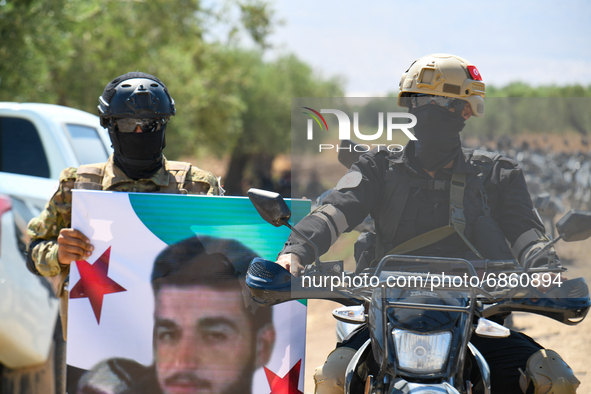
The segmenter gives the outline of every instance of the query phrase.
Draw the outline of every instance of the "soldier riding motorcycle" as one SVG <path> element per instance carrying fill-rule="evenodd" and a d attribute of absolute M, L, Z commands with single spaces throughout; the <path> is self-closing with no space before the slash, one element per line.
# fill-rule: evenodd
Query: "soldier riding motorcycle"
<path fill-rule="evenodd" d="M 515 260 L 469 262 L 462 259 L 393 255 L 385 256 L 376 267 L 367 268 L 358 274 L 342 272 L 342 262 L 319 262 L 317 246 L 288 223 L 290 212 L 279 194 L 250 189 L 249 197 L 263 218 L 275 226 L 286 225 L 315 250 L 315 263 L 307 267 L 299 279 L 274 262 L 257 258 L 251 263 L 246 280 L 253 299 L 263 305 L 268 306 L 295 299 L 330 299 L 348 306 L 333 311 L 334 318 L 351 323 L 368 323 L 370 335 L 347 364 L 343 387 L 345 393 L 383 394 L 398 393 L 492 393 L 490 372 L 487 362 L 473 343 L 476 336 L 498 342 L 514 334 L 504 327 L 487 319 L 510 311 L 524 311 L 544 315 L 570 325 L 577 324 L 584 319 L 591 304 L 588 288 L 583 278 L 565 281 L 545 294 L 530 285 L 529 279 L 539 275 L 557 279 L 549 274 L 565 270 L 556 259 L 544 267 L 532 267 L 535 256 L 527 261 L 524 269 Z M 529 386 L 536 392 L 569 392 L 579 384 L 572 372 L 556 352 L 544 349 L 532 356 L 524 369 L 521 389 L 526 392 Z M 582 240 L 591 236 L 591 212 L 571 211 L 556 224 L 560 235 L 548 247 L 560 240 L 572 241 Z M 478 278 L 475 268 L 483 269 L 499 278 L 504 274 L 519 282 L 494 280 L 473 284 L 471 278 Z M 331 284 L 339 283 L 330 289 L 314 285 L 328 278 Z M 443 269 L 451 280 L 446 284 L 441 275 L 431 273 Z M 466 274 L 470 275 L 470 284 L 461 278 Z"/>
<path fill-rule="evenodd" d="M 357 272 L 376 267 L 384 256 L 410 254 L 419 256 L 456 258 L 468 260 L 517 260 L 522 267 L 529 260 L 532 267 L 549 265 L 555 256 L 540 220 L 533 207 L 523 174 L 517 162 L 494 153 L 464 149 L 461 145 L 460 133 L 469 117 L 484 117 L 484 83 L 476 67 L 464 59 L 453 55 L 437 54 L 417 59 L 401 77 L 398 105 L 406 108 L 418 119 L 414 131 L 417 141 L 409 141 L 403 152 L 393 153 L 377 149 L 361 156 L 318 208 L 300 222 L 296 228 L 318 246 L 320 254 L 325 253 L 341 233 L 351 231 L 370 214 L 375 222 L 375 233 L 370 233 L 359 255 Z M 482 354 L 490 366 L 493 391 L 521 394 L 520 380 L 528 380 L 521 372 L 544 352 L 543 347 L 522 333 L 512 332 L 509 337 L 497 340 L 473 337 L 472 343 Z M 365 330 L 341 343 L 315 375 L 317 394 L 334 394 L 343 392 L 346 365 L 371 334 Z M 296 276 L 306 263 L 314 262 L 314 250 L 309 243 L 293 236 L 288 241 L 276 262 Z M 562 370 L 550 380 L 577 382 L 563 361 Z M 497 322 L 502 323 L 503 316 L 496 316 Z"/>

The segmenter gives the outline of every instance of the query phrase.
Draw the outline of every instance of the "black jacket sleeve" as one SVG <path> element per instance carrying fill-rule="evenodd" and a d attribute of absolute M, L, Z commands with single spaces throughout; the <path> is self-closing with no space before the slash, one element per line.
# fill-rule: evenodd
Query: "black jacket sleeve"
<path fill-rule="evenodd" d="M 383 186 L 384 174 L 388 167 L 387 151 L 374 150 L 362 156 L 359 161 L 355 163 L 332 191 L 324 200 L 325 204 L 331 205 L 341 212 L 346 219 L 346 227 L 343 232 L 348 232 L 352 230 L 367 217 L 373 207 L 378 203 Z M 336 239 L 331 233 L 331 225 L 335 230 L 335 224 L 331 222 L 331 218 L 318 212 L 323 208 L 319 207 L 297 224 L 296 228 L 318 246 L 321 255 L 327 252 Z M 292 233 L 280 254 L 291 253 L 298 254 L 306 265 L 314 261 L 314 252 L 312 248 L 299 238 L 297 234 Z"/>

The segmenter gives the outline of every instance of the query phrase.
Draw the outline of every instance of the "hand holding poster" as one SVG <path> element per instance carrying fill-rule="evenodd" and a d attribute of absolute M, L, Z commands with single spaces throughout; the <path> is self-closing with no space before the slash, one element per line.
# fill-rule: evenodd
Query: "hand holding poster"
<path fill-rule="evenodd" d="M 75 190 L 74 195 L 72 226 L 87 235 L 94 246 L 93 255 L 86 261 L 77 261 L 71 269 L 68 333 L 68 364 L 85 372 L 78 383 L 78 392 L 133 393 L 250 393 L 287 393 L 303 392 L 306 305 L 296 301 L 270 308 L 261 308 L 251 303 L 245 306 L 244 288 L 241 281 L 251 259 L 256 256 L 273 259 L 288 235 L 288 229 L 277 229 L 263 221 L 247 198 L 101 192 Z M 294 223 L 309 212 L 310 201 L 292 200 L 291 205 Z"/>

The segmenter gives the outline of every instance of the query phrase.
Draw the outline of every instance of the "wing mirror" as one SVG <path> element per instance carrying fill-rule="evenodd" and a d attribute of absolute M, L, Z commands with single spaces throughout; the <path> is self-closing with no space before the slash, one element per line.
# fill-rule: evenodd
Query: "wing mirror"
<path fill-rule="evenodd" d="M 318 247 L 299 231 L 289 224 L 289 220 L 291 216 L 291 212 L 289 208 L 281 195 L 277 193 L 254 188 L 250 188 L 247 192 L 248 197 L 262 218 L 269 223 L 277 227 L 284 225 L 290 229 L 309 245 L 313 248 L 315 255 L 315 263 L 316 267 L 320 267 L 321 263 L 319 259 L 320 255 Z"/>
<path fill-rule="evenodd" d="M 524 267 L 525 271 L 530 269 L 532 263 L 538 255 L 542 255 L 561 239 L 567 242 L 571 242 L 585 240 L 591 236 L 591 212 L 576 210 L 571 210 L 555 224 L 559 235 L 547 244 L 534 255 L 532 256 L 525 262 Z"/>
<path fill-rule="evenodd" d="M 571 210 L 556 223 L 556 229 L 564 241 L 569 242 L 584 240 L 591 236 L 591 212 L 576 210 Z"/>
<path fill-rule="evenodd" d="M 280 194 L 259 189 L 251 188 L 247 192 L 248 197 L 262 218 L 269 223 L 277 227 L 284 225 L 288 225 L 288 222 L 291 216 L 291 211 Z"/>

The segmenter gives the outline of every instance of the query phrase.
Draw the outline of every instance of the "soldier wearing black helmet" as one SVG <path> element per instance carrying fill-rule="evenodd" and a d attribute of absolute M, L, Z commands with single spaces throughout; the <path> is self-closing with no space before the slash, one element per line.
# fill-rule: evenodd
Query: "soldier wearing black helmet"
<path fill-rule="evenodd" d="M 99 101 L 98 108 L 102 126 L 108 129 L 115 153 L 113 158 L 114 164 L 121 168 L 126 175 L 133 179 L 143 179 L 148 178 L 160 168 L 163 160 L 162 151 L 165 145 L 165 130 L 170 117 L 175 115 L 176 111 L 174 102 L 163 83 L 155 77 L 141 73 L 129 73 L 115 79 L 107 85 Z"/>
<path fill-rule="evenodd" d="M 114 152 L 107 162 L 81 166 L 77 168 L 67 168 L 62 171 L 58 189 L 49 201 L 41 214 L 29 222 L 28 231 L 31 241 L 28 247 L 27 265 L 31 271 L 39 275 L 56 278 L 56 293 L 62 300 L 61 314 L 65 338 L 68 294 L 65 290 L 71 262 L 88 258 L 93 248 L 88 238 L 81 232 L 71 228 L 71 213 L 72 189 L 108 190 L 113 191 L 219 195 L 220 191 L 218 180 L 213 174 L 183 162 L 167 161 L 162 152 L 165 145 L 165 130 L 170 117 L 176 114 L 175 104 L 166 87 L 157 77 L 140 72 L 130 72 L 116 78 L 107 85 L 99 99 L 98 108 L 102 126 L 108 129 Z"/>

